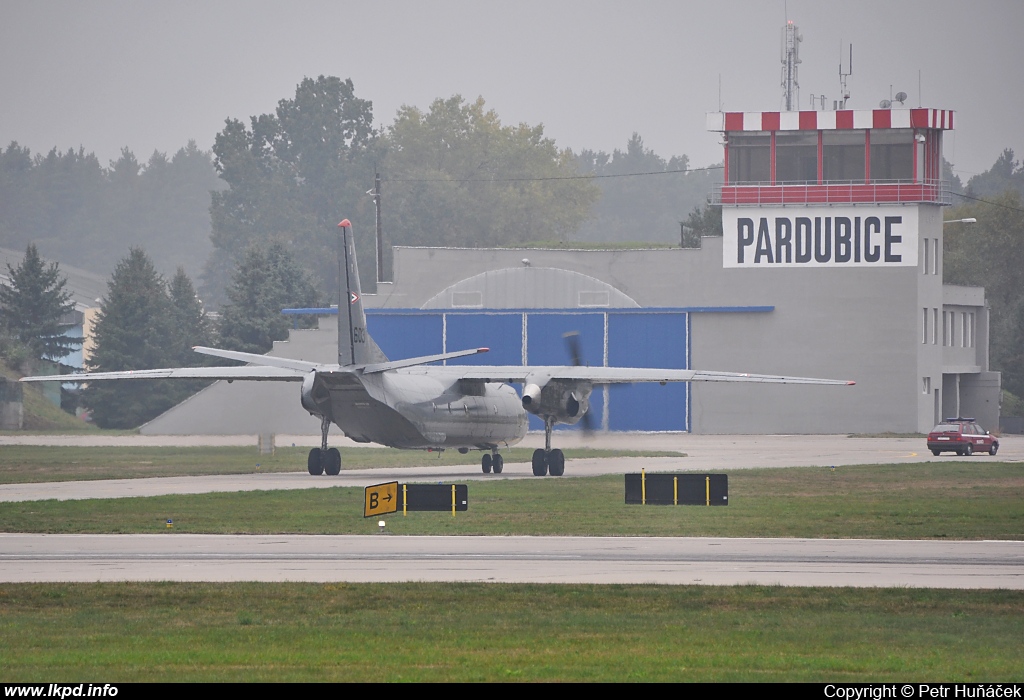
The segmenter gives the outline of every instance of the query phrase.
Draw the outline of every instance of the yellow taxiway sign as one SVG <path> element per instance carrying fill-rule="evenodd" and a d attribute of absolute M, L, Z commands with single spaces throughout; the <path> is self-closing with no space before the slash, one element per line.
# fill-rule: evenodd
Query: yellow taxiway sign
<path fill-rule="evenodd" d="M 364 492 L 364 518 L 396 512 L 399 506 L 398 491 L 398 482 L 394 481 L 365 487 Z"/>

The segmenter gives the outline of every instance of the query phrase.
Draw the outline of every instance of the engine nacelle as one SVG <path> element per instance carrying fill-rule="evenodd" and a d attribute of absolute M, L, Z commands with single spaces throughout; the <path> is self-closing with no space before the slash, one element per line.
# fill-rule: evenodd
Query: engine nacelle
<path fill-rule="evenodd" d="M 524 387 L 522 399 L 522 406 L 528 411 L 536 413 L 535 407 L 539 406 L 542 396 L 542 388 L 536 384 L 528 384 Z"/>
<path fill-rule="evenodd" d="M 301 404 L 310 414 L 322 417 L 331 417 L 331 409 L 330 392 L 323 381 L 315 372 L 310 372 L 303 379 L 300 395 Z"/>
<path fill-rule="evenodd" d="M 550 380 L 542 386 L 536 383 L 527 383 L 523 388 L 522 404 L 525 410 L 535 415 L 553 417 L 558 423 L 574 424 L 589 410 L 589 399 L 593 385 L 589 382 Z"/>

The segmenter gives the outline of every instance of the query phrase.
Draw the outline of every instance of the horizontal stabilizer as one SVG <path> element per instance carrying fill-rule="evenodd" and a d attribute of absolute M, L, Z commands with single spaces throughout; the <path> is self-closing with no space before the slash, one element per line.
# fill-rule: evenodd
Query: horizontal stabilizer
<path fill-rule="evenodd" d="M 285 358 L 212 348 L 197 346 L 192 348 L 197 353 L 265 366 L 284 368 L 304 372 L 312 371 L 323 366 L 321 364 L 300 360 Z"/>
<path fill-rule="evenodd" d="M 362 368 L 364 373 L 377 373 L 402 368 L 420 365 L 484 353 L 490 350 L 487 348 L 477 348 L 473 349 L 439 354 L 366 365 Z"/>

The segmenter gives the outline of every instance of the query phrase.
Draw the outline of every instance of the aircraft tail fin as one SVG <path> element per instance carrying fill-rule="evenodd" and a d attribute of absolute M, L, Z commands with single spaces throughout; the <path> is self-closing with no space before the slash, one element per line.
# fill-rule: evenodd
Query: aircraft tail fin
<path fill-rule="evenodd" d="M 342 230 L 339 238 L 338 265 L 339 283 L 338 306 L 338 364 L 342 366 L 387 362 L 388 359 L 368 334 L 360 286 L 354 239 L 350 221 L 346 218 L 337 226 Z"/>

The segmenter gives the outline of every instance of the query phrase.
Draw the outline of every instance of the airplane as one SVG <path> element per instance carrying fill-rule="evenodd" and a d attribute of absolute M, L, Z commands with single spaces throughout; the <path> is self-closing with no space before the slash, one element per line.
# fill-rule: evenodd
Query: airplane
<path fill-rule="evenodd" d="M 247 366 L 190 368 L 171 368 L 28 377 L 20 381 L 85 382 L 99 380 L 168 378 L 294 382 L 300 385 L 301 406 L 321 421 L 322 446 L 310 450 L 306 464 L 310 475 L 338 475 L 342 469 L 339 449 L 328 446 L 328 433 L 332 423 L 353 441 L 407 449 L 482 451 L 481 466 L 484 473 L 502 473 L 504 460 L 498 448 L 512 446 L 526 437 L 529 412 L 544 420 L 546 445 L 532 454 L 533 475 L 563 476 L 565 465 L 564 453 L 551 445 L 553 425 L 582 423 L 589 429 L 589 399 L 595 386 L 620 383 L 709 381 L 830 385 L 854 385 L 852 381 L 695 370 L 582 366 L 577 339 L 569 335 L 574 364 L 570 366 L 439 366 L 434 363 L 487 352 L 489 348 L 476 348 L 399 360 L 389 360 L 367 332 L 351 224 L 347 218 L 339 223 L 338 252 L 338 364 L 326 364 L 205 347 L 192 348 L 198 353 L 244 362 Z M 521 397 L 510 384 L 523 384 Z"/>

